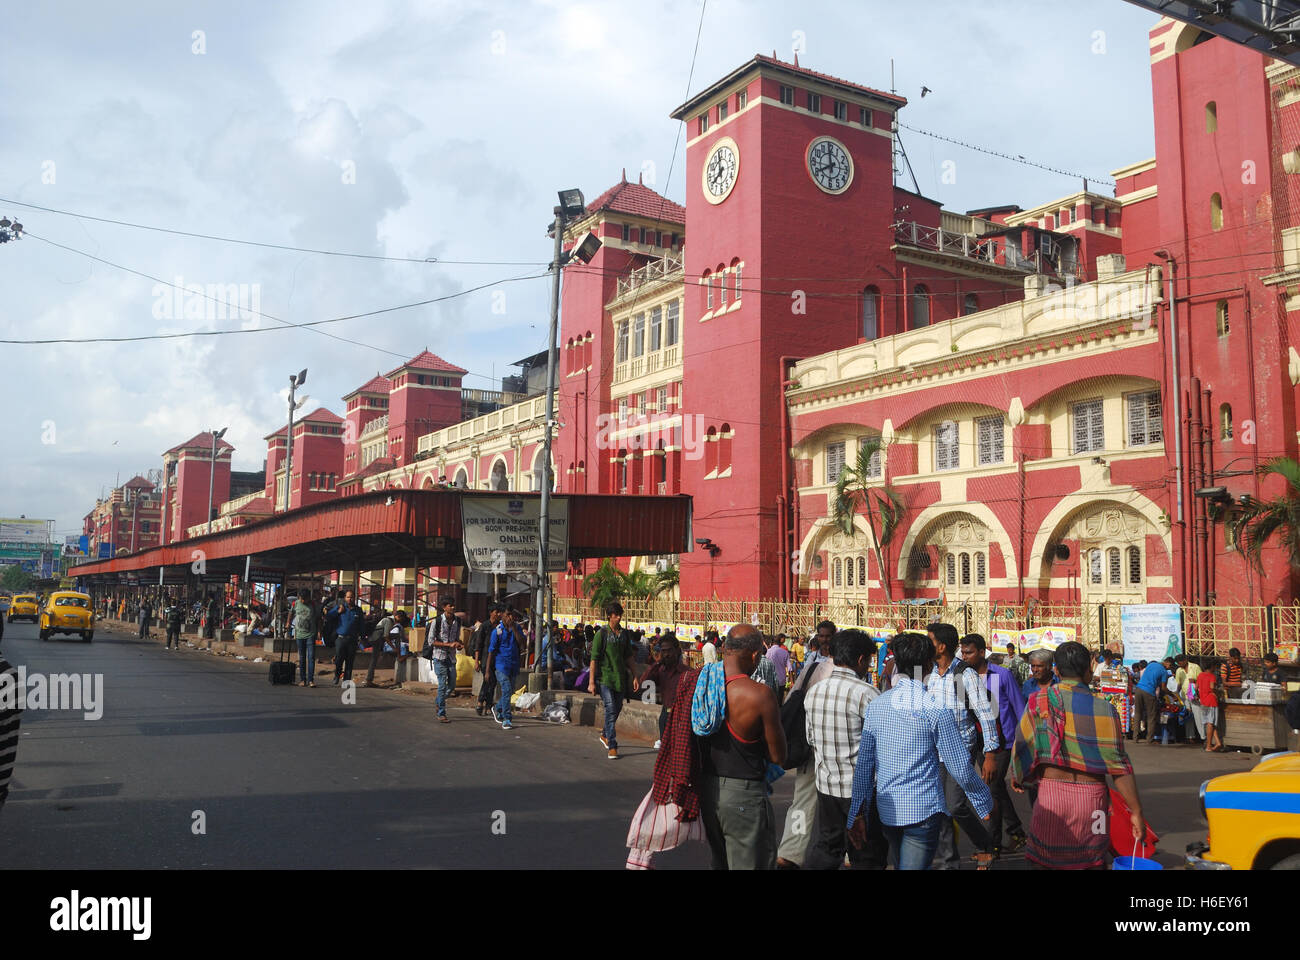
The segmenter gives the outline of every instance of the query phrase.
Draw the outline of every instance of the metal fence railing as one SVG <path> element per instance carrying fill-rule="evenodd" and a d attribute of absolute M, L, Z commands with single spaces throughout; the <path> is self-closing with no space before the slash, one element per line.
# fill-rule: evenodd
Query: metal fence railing
<path fill-rule="evenodd" d="M 878 631 L 923 630 L 934 621 L 954 624 L 960 633 L 979 633 L 990 639 L 995 630 L 1021 630 L 1047 626 L 1072 628 L 1078 640 L 1091 648 L 1122 646 L 1121 603 L 1088 604 L 1032 601 L 1024 605 L 998 601 L 869 603 L 844 601 L 790 602 L 771 600 L 711 600 L 623 599 L 624 622 L 634 626 L 646 622 L 695 632 L 748 621 L 768 633 L 810 634 L 821 620 L 830 620 L 840 627 L 856 626 Z M 1190 656 L 1225 656 L 1234 646 L 1248 659 L 1257 658 L 1279 646 L 1300 645 L 1300 605 L 1280 606 L 1182 606 L 1185 649 Z M 596 622 L 604 618 L 585 598 L 555 597 L 555 614 Z"/>

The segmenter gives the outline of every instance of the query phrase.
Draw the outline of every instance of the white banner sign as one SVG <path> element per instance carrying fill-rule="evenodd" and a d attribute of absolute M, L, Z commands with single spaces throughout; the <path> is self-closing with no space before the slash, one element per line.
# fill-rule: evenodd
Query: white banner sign
<path fill-rule="evenodd" d="M 1183 652 L 1182 629 L 1179 604 L 1126 604 L 1121 607 L 1121 637 L 1123 645 L 1123 661 L 1126 666 L 1141 661 L 1160 661 L 1167 657 L 1175 657 Z"/>
<path fill-rule="evenodd" d="M 540 531 L 540 498 L 527 499 L 498 496 L 477 497 L 461 496 L 464 552 L 467 567 L 473 572 L 500 574 L 535 572 L 537 568 Z M 549 508 L 548 572 L 562 571 L 566 568 L 568 552 L 568 501 L 564 498 L 551 498 Z"/>

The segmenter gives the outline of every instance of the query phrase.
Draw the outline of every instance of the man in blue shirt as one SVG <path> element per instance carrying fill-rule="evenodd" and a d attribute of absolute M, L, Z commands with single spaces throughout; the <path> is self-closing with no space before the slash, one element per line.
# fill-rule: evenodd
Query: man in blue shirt
<path fill-rule="evenodd" d="M 1175 663 L 1170 657 L 1162 663 L 1153 661 L 1143 669 L 1134 691 L 1134 718 L 1142 718 L 1145 722 L 1145 735 L 1149 743 L 1155 743 L 1157 734 L 1162 691 L 1170 678 Z M 1136 743 L 1143 738 L 1143 731 L 1137 730 L 1135 722 L 1134 739 Z"/>
<path fill-rule="evenodd" d="M 516 620 L 516 611 L 511 607 L 507 607 L 502 611 L 501 621 L 493 631 L 489 641 L 487 671 L 494 674 L 500 688 L 500 701 L 492 713 L 505 730 L 512 729 L 511 701 L 515 688 L 515 682 L 521 659 L 520 652 L 524 646 L 525 642 Z"/>
<path fill-rule="evenodd" d="M 348 589 L 343 596 L 343 600 L 330 609 L 330 613 L 336 620 L 335 653 L 335 668 L 334 685 L 338 686 L 341 681 L 346 682 L 351 681 L 353 666 L 359 643 L 359 639 L 363 623 L 363 617 L 360 609 L 353 601 L 354 593 Z"/>
<path fill-rule="evenodd" d="M 934 647 L 925 634 L 909 633 L 899 635 L 893 643 L 897 671 L 891 690 L 872 701 L 866 710 L 858 756 L 855 765 L 848 821 L 850 843 L 859 848 L 866 842 L 866 824 L 862 812 L 868 810 L 874 794 L 892 859 L 899 870 L 928 870 L 936 852 L 941 824 L 948 815 L 940 769 L 946 768 L 959 785 L 986 826 L 992 809 L 992 794 L 974 766 L 952 710 L 913 677 L 928 675 L 934 662 Z"/>
<path fill-rule="evenodd" d="M 1027 703 L 1030 697 L 1035 693 L 1059 682 L 1054 671 L 1054 659 L 1051 651 L 1039 649 L 1031 652 L 1026 656 L 1030 666 L 1031 676 L 1021 687 L 1022 699 Z"/>
<path fill-rule="evenodd" d="M 986 657 L 986 640 L 980 634 L 968 634 L 961 639 L 962 661 L 980 675 L 991 695 L 991 700 L 996 712 L 999 737 L 999 748 L 995 753 L 995 773 L 989 785 L 996 801 L 989 830 L 995 857 L 1001 854 L 1004 822 L 1009 840 L 1008 850 L 1014 851 L 1026 846 L 1027 837 L 1006 785 L 1006 778 L 1011 759 L 1011 745 L 1015 743 L 1017 729 L 1025 707 L 1025 701 L 1011 671 L 1004 667 L 990 663 Z"/>

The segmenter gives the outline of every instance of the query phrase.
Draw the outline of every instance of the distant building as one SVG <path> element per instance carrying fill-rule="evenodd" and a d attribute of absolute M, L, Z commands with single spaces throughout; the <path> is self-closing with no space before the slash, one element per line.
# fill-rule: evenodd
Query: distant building
<path fill-rule="evenodd" d="M 115 556 L 122 550 L 132 553 L 163 544 L 163 498 L 153 482 L 141 476 L 136 476 L 96 503 L 95 508 L 83 519 L 83 532 L 89 539 L 89 556 L 93 558 L 102 555 L 101 546 L 108 549 L 109 555 Z"/>

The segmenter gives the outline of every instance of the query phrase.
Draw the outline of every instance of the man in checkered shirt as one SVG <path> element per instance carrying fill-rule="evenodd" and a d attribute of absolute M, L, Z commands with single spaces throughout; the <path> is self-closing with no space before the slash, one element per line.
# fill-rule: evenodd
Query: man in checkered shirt
<path fill-rule="evenodd" d="M 865 680 L 876 645 L 862 630 L 850 629 L 837 632 L 831 643 L 834 666 L 828 677 L 810 690 L 805 699 L 807 739 L 815 754 L 814 770 L 816 786 L 816 830 L 803 865 L 805 869 L 837 869 L 842 865 L 847 846 L 851 867 L 885 869 L 886 843 L 873 807 L 868 810 L 868 843 L 861 848 L 848 847 L 846 830 L 847 816 L 852 794 L 854 767 L 858 754 L 867 705 L 881 694 Z"/>
<path fill-rule="evenodd" d="M 927 635 L 905 632 L 894 639 L 894 653 L 898 669 L 892 689 L 869 703 L 864 720 L 847 819 L 850 844 L 861 848 L 867 840 L 867 814 L 874 797 L 891 856 L 899 870 L 929 870 L 938 844 L 939 831 L 947 810 L 941 774 L 945 767 L 972 803 L 977 816 L 987 824 L 992 807 L 991 792 L 972 763 L 952 710 L 935 702 L 934 695 L 914 678 L 928 674 L 933 664 L 934 649 Z"/>
<path fill-rule="evenodd" d="M 992 782 L 997 773 L 997 754 L 1000 744 L 995 707 L 976 669 L 963 669 L 957 630 L 950 624 L 934 623 L 929 626 L 929 636 L 934 648 L 934 667 L 925 679 L 925 687 L 936 702 L 952 712 L 973 764 L 987 784 Z M 994 840 L 973 810 L 969 800 L 951 773 L 944 769 L 944 789 L 950 815 L 941 826 L 938 848 L 938 869 L 958 869 L 960 862 L 954 823 L 959 826 L 974 847 L 981 868 L 985 870 L 994 857 Z"/>

